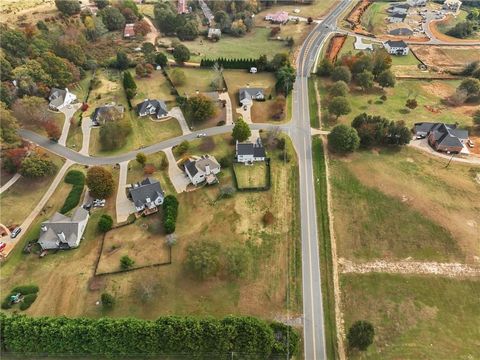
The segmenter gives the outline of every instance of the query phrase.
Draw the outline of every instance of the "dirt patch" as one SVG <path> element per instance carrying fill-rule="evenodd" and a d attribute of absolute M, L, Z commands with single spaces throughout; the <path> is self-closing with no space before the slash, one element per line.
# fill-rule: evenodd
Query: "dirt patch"
<path fill-rule="evenodd" d="M 348 36 L 344 35 L 335 35 L 330 40 L 326 55 L 326 58 L 332 62 L 332 63 L 336 61 L 338 53 L 339 53 L 343 46 Z"/>
<path fill-rule="evenodd" d="M 361 24 L 361 19 L 363 14 L 368 8 L 372 3 L 372 1 L 368 0 L 361 0 L 352 10 L 347 17 L 346 20 L 351 26 L 353 30 L 357 33 L 366 34 L 370 34 L 369 32 L 365 30 Z"/>
<path fill-rule="evenodd" d="M 450 85 L 440 81 L 436 81 L 430 83 L 422 84 L 421 87 L 428 93 L 436 94 L 438 96 L 442 98 L 445 98 L 451 95 L 452 95 L 452 88 Z"/>

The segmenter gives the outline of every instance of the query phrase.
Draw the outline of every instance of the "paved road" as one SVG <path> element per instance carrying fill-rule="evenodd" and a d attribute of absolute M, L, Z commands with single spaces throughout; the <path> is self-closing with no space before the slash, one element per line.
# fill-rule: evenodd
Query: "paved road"
<path fill-rule="evenodd" d="M 0 189 L 0 194 L 2 193 L 12 186 L 16 181 L 20 179 L 21 175 L 18 173 L 16 173 L 13 177 L 4 184 Z"/>

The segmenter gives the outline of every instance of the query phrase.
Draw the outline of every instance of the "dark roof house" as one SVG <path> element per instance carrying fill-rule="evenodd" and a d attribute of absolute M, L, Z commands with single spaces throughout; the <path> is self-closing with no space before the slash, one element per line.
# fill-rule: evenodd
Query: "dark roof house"
<path fill-rule="evenodd" d="M 124 107 L 120 105 L 104 105 L 95 109 L 93 114 L 91 118 L 93 124 L 99 126 L 100 122 L 105 123 L 105 121 L 116 120 L 122 118 L 124 113 Z"/>
<path fill-rule="evenodd" d="M 157 211 L 157 206 L 163 204 L 164 197 L 164 193 L 160 185 L 159 181 L 150 177 L 148 177 L 140 182 L 132 184 L 132 185 L 129 189 L 129 195 L 131 199 L 134 204 L 137 211 L 140 212 L 145 210 L 152 211 Z"/>
<path fill-rule="evenodd" d="M 152 99 L 153 100 L 147 99 L 137 105 L 137 111 L 139 116 L 155 115 L 158 118 L 160 118 L 168 116 L 168 110 L 166 105 L 164 101 L 160 100 Z"/>
<path fill-rule="evenodd" d="M 247 142 L 249 143 L 242 143 L 236 142 L 236 158 L 238 162 L 244 162 L 244 163 L 256 161 L 264 161 L 266 157 L 266 153 L 265 148 L 261 142 L 259 137 L 255 143 Z"/>
<path fill-rule="evenodd" d="M 466 130 L 458 129 L 456 124 L 435 123 L 425 122 L 423 123 L 416 123 L 414 126 L 414 131 L 417 136 L 424 137 L 428 137 L 428 142 L 435 150 L 454 153 L 460 153 L 464 148 L 464 144 L 468 139 L 468 131 Z"/>
<path fill-rule="evenodd" d="M 265 96 L 264 91 L 262 88 L 242 88 L 240 89 L 239 90 L 239 100 L 242 105 L 251 105 L 253 101 L 253 100 L 257 100 L 261 101 L 265 100 Z"/>

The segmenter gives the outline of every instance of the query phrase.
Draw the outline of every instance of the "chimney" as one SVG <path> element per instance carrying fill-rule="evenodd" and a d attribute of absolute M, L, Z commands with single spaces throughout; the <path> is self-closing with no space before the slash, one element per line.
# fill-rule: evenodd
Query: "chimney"
<path fill-rule="evenodd" d="M 57 234 L 59 239 L 60 239 L 61 242 L 66 242 L 65 234 L 62 232 L 58 234 Z"/>
<path fill-rule="evenodd" d="M 46 232 L 47 230 L 47 229 L 46 225 L 42 224 L 41 227 L 41 231 Z"/>
<path fill-rule="evenodd" d="M 205 168 L 206 175 L 210 175 L 211 172 L 210 167 L 209 165 L 206 165 Z"/>

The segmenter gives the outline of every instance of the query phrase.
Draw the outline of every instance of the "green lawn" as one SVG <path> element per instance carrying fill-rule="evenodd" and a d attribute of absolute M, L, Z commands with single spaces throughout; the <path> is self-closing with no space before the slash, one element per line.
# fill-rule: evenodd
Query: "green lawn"
<path fill-rule="evenodd" d="M 237 183 L 240 188 L 247 188 L 264 187 L 268 185 L 267 180 L 269 170 L 267 166 L 264 162 L 258 162 L 251 165 L 246 165 L 242 163 L 234 163 L 234 170 Z"/>
<path fill-rule="evenodd" d="M 81 102 L 86 101 L 86 98 L 92 77 L 93 77 L 93 72 L 91 71 L 86 71 L 85 73 L 85 77 L 79 81 L 80 82 L 70 89 L 77 97 L 78 101 Z"/>
<path fill-rule="evenodd" d="M 362 16 L 361 21 L 363 27 L 368 31 L 376 35 L 382 34 L 385 27 L 385 20 L 388 15 L 387 10 L 390 6 L 390 4 L 386 2 L 375 2 L 369 6 Z"/>
<path fill-rule="evenodd" d="M 201 93 L 213 91 L 211 87 L 211 83 L 215 78 L 215 74 L 213 70 L 204 68 L 187 68 L 185 67 L 180 69 L 185 73 L 186 77 L 186 82 L 181 85 L 177 85 L 176 88 L 180 96 L 191 96 L 195 95 L 197 91 Z M 170 74 L 173 69 L 170 68 L 166 71 Z"/>
<path fill-rule="evenodd" d="M 374 344 L 363 354 L 353 353 L 348 358 L 355 359 L 480 359 L 480 318 L 479 314 L 480 302 L 480 280 L 458 280 L 439 277 L 405 276 L 381 274 L 370 274 L 368 275 L 341 275 L 342 299 L 346 329 L 357 320 L 367 320 L 373 324 L 375 329 Z"/>
<path fill-rule="evenodd" d="M 358 115 L 364 112 L 369 114 L 382 116 L 394 121 L 404 120 L 408 126 L 413 126 L 414 123 L 425 121 L 435 121 L 451 123 L 452 122 L 457 122 L 462 126 L 472 126 L 472 120 L 469 112 L 475 107 L 474 105 L 455 108 L 449 107 L 443 104 L 442 101 L 445 97 L 454 94 L 455 90 L 460 82 L 457 80 L 397 80 L 396 87 L 385 89 L 384 93 L 380 88 L 375 88 L 366 93 L 362 92 L 355 87 L 351 92 L 348 97 L 352 110 L 349 114 L 339 118 L 338 122 L 350 124 L 353 119 Z M 321 78 L 318 83 L 322 101 L 322 108 L 327 107 L 328 92 L 327 87 L 330 82 Z M 409 111 L 405 106 L 406 100 L 410 98 L 416 98 L 418 105 L 416 109 Z M 379 98 L 385 93 L 388 99 L 384 102 Z M 328 127 L 332 127 L 335 123 L 325 124 Z M 431 111 L 425 107 L 432 108 L 435 112 Z"/>
<path fill-rule="evenodd" d="M 146 165 L 153 165 L 155 168 L 155 172 L 148 175 L 144 173 L 144 169 L 138 162 L 134 160 L 129 163 L 129 169 L 127 179 L 127 183 L 129 184 L 143 180 L 146 176 L 150 176 L 157 179 L 160 183 L 163 190 L 168 194 L 175 194 L 175 190 L 172 184 L 168 175 L 168 160 L 166 159 L 166 155 L 162 152 L 158 152 L 158 153 L 147 155 L 147 160 Z M 162 164 L 164 164 L 165 168 L 162 168 Z"/>
<path fill-rule="evenodd" d="M 315 84 L 315 80 L 309 77 L 308 84 L 309 108 L 310 122 L 312 128 L 320 128 L 320 121 L 318 108 L 319 108 L 316 97 Z"/>
<path fill-rule="evenodd" d="M 137 92 L 136 96 L 132 100 L 132 105 L 134 106 L 139 103 L 147 99 L 155 99 L 164 100 L 168 105 L 172 105 L 175 100 L 175 95 L 172 94 L 172 90 L 173 90 L 168 81 L 163 74 L 162 71 L 155 70 L 150 77 L 142 78 L 137 77 L 134 70 L 131 70 L 131 72 L 134 77 L 137 87 Z"/>

